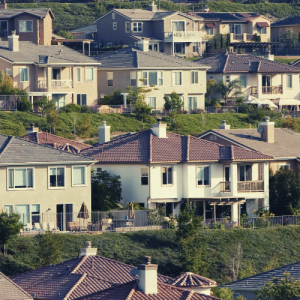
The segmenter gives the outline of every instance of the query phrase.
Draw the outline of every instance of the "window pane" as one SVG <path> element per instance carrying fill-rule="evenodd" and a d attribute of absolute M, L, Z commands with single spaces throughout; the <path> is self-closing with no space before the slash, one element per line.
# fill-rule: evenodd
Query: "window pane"
<path fill-rule="evenodd" d="M 245 181 L 245 166 L 240 166 L 240 181 Z"/>
<path fill-rule="evenodd" d="M 158 72 L 159 76 L 159 80 L 158 84 L 161 85 L 163 85 L 163 72 Z"/>
<path fill-rule="evenodd" d="M 32 32 L 33 31 L 32 28 L 32 21 L 26 21 L 26 31 L 28 32 Z"/>
<path fill-rule="evenodd" d="M 27 169 L 27 187 L 31 187 L 32 189 L 33 185 L 33 169 Z"/>
<path fill-rule="evenodd" d="M 198 178 L 198 185 L 203 185 L 204 174 L 204 170 L 203 167 L 199 167 L 197 168 L 198 172 L 197 176 Z"/>
<path fill-rule="evenodd" d="M 5 208 L 5 212 L 9 214 L 12 214 L 13 212 L 13 205 L 5 205 L 4 208 Z"/>
<path fill-rule="evenodd" d="M 85 184 L 85 167 L 74 167 L 73 170 L 73 184 L 76 185 L 81 185 Z"/>
<path fill-rule="evenodd" d="M 14 188 L 14 171 L 15 170 L 11 169 L 9 171 L 9 188 Z"/>
<path fill-rule="evenodd" d="M 77 68 L 77 82 L 81 82 L 81 68 Z"/>
<path fill-rule="evenodd" d="M 157 72 L 149 72 L 149 85 L 157 85 Z"/>
<path fill-rule="evenodd" d="M 172 167 L 169 167 L 168 170 L 168 184 L 172 184 Z"/>
<path fill-rule="evenodd" d="M 209 185 L 209 168 L 210 167 L 206 166 L 204 168 L 204 185 Z"/>
<path fill-rule="evenodd" d="M 252 170 L 251 165 L 246 165 L 246 181 L 251 181 L 252 179 Z"/>
<path fill-rule="evenodd" d="M 38 204 L 32 204 L 31 207 L 31 213 L 39 213 L 40 211 L 40 205 Z"/>
<path fill-rule="evenodd" d="M 25 32 L 26 30 L 26 21 L 19 21 L 19 31 L 21 32 Z"/>
<path fill-rule="evenodd" d="M 230 176 L 230 167 L 225 167 L 225 181 L 227 182 L 231 181 L 229 180 Z"/>
<path fill-rule="evenodd" d="M 57 186 L 64 186 L 64 168 L 57 168 Z"/>
<path fill-rule="evenodd" d="M 242 87 L 246 87 L 246 76 L 240 76 L 241 86 Z"/>
<path fill-rule="evenodd" d="M 82 105 L 87 105 L 87 95 L 85 94 L 80 95 L 82 96 Z"/>
<path fill-rule="evenodd" d="M 93 81 L 94 79 L 93 73 L 94 69 L 92 68 L 86 68 L 86 81 Z"/>
<path fill-rule="evenodd" d="M 144 84 L 144 85 L 148 85 L 147 76 L 147 72 L 143 72 L 143 78 L 144 82 L 143 80 Z"/>
<path fill-rule="evenodd" d="M 24 225 L 28 225 L 26 224 L 30 223 L 29 206 L 30 205 L 17 205 L 15 206 L 16 212 L 20 214 L 20 223 L 21 221 Z"/>
<path fill-rule="evenodd" d="M 163 167 L 162 169 L 163 177 L 163 183 L 164 185 L 167 184 L 167 168 Z"/>
<path fill-rule="evenodd" d="M 15 169 L 15 188 L 26 188 L 26 169 Z"/>

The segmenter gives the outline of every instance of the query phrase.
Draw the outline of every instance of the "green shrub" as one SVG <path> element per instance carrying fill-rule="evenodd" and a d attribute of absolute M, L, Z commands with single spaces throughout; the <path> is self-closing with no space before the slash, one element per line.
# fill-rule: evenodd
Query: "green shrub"
<path fill-rule="evenodd" d="M 69 103 L 71 104 L 67 104 L 65 107 L 66 112 L 69 113 L 73 112 L 77 112 L 77 113 L 81 111 L 81 106 L 74 103 Z"/>

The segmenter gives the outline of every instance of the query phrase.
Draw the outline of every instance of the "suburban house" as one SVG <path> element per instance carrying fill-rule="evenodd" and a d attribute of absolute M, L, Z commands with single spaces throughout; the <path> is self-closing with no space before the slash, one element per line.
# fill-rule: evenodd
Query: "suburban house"
<path fill-rule="evenodd" d="M 281 35 L 286 33 L 286 32 L 290 31 L 295 34 L 299 35 L 300 31 L 300 17 L 298 16 L 292 16 L 294 17 L 289 17 L 278 21 L 273 23 L 271 23 L 271 38 L 272 42 L 280 42 L 281 40 Z M 298 36 L 297 39 L 298 41 Z"/>
<path fill-rule="evenodd" d="M 91 24 L 93 25 L 90 25 L 75 29 L 74 30 L 70 30 L 71 35 L 76 39 L 95 39 L 97 34 L 97 25 L 95 24 Z"/>
<path fill-rule="evenodd" d="M 138 42 L 146 39 L 149 43 L 149 50 L 163 52 L 171 55 L 192 57 L 193 56 L 202 56 L 202 41 L 200 29 L 200 22 L 203 20 L 197 16 L 190 15 L 178 12 L 174 12 L 159 10 L 153 1 L 148 10 L 136 9 L 114 9 L 112 10 L 95 21 L 97 24 L 97 40 L 102 46 L 109 47 L 116 45 L 129 45 L 133 46 Z"/>
<path fill-rule="evenodd" d="M 206 77 L 206 71 L 208 67 L 177 57 L 173 57 L 169 55 L 155 51 L 148 51 L 148 41 L 142 41 L 139 45 L 143 51 L 131 47 L 127 47 L 120 50 L 99 56 L 101 64 L 98 68 L 98 86 L 99 96 L 110 94 L 116 89 L 120 89 L 122 92 L 126 92 L 126 87 L 131 85 L 134 89 L 138 87 L 150 88 L 150 92 L 146 94 L 146 103 L 151 106 L 154 110 L 164 110 L 164 96 L 170 96 L 172 92 L 176 92 L 182 99 L 184 103 L 183 109 L 189 111 L 196 109 L 205 109 Z M 124 104 L 126 107 L 126 100 Z"/>
<path fill-rule="evenodd" d="M 24 9 L 6 9 L 6 5 L 5 1 L 0 4 L 0 34 L 1 40 L 6 40 L 12 31 L 16 31 L 19 36 L 20 41 L 30 41 L 35 44 L 48 46 L 51 45 L 52 33 L 52 23 L 54 16 L 50 8 Z"/>
<path fill-rule="evenodd" d="M 105 122 L 99 127 L 99 145 L 81 152 L 85 156 L 97 161 L 94 168 L 105 170 L 111 174 L 120 176 L 122 185 L 122 195 L 124 203 L 129 202 L 138 202 L 141 206 L 153 209 L 163 207 L 166 212 L 166 216 L 173 215 L 179 215 L 180 203 L 185 198 L 196 202 L 198 214 L 208 218 L 216 218 L 216 205 L 231 205 L 231 220 L 238 222 L 239 218 L 239 206 L 246 202 L 246 209 L 251 214 L 253 201 L 247 199 L 259 198 L 267 207 L 269 202 L 269 161 L 273 160 L 272 156 L 237 146 L 225 146 L 191 136 L 184 136 L 166 131 L 166 125 L 159 122 L 150 129 L 123 136 L 109 142 L 110 127 Z"/>
<path fill-rule="evenodd" d="M 91 242 L 85 242 L 85 248 L 81 248 L 79 256 L 55 265 L 50 265 L 24 273 L 12 276 L 12 280 L 30 294 L 34 293 L 36 299 L 47 300 L 99 299 L 151 299 L 180 300 L 184 299 L 199 300 L 217 300 L 217 298 L 210 296 L 210 289 L 216 285 L 216 282 L 207 278 L 191 273 L 185 273 L 175 278 L 171 278 L 157 273 L 157 265 L 151 263 L 151 257 L 145 257 L 145 264 L 139 264 L 137 268 L 133 266 L 114 260 L 97 255 L 97 248 L 91 248 Z M 132 291 L 132 296 L 127 295 L 129 287 Z M 114 290 L 115 286 L 119 289 Z"/>
<path fill-rule="evenodd" d="M 228 283 L 222 286 L 230 289 L 234 291 L 234 297 L 238 297 L 240 295 L 244 296 L 248 300 L 254 300 L 256 296 L 255 292 L 261 289 L 268 281 L 272 281 L 275 277 L 280 280 L 284 277 L 285 272 L 289 273 L 291 278 L 298 280 L 300 279 L 300 262 L 296 262 L 279 268 L 273 269 L 269 271 L 262 273 L 236 281 Z M 294 300 L 298 300 L 300 298 L 293 298 Z"/>
<path fill-rule="evenodd" d="M 211 68 L 207 70 L 207 80 L 213 79 L 218 82 L 222 79 L 224 83 L 228 83 L 234 80 L 240 80 L 241 92 L 243 96 L 251 95 L 259 99 L 270 99 L 282 106 L 291 104 L 296 106 L 300 105 L 300 101 L 294 101 L 294 99 L 299 100 L 300 98 L 300 84 L 299 82 L 300 68 L 273 61 L 268 59 L 246 54 L 239 54 L 225 51 L 216 55 L 202 59 L 196 61 L 200 63 L 200 64 L 210 66 Z"/>
<path fill-rule="evenodd" d="M 58 108 L 63 107 L 67 104 L 74 103 L 81 105 L 95 105 L 98 99 L 97 78 L 97 67 L 100 63 L 69 48 L 64 46 L 43 46 L 34 44 L 30 42 L 19 42 L 19 36 L 14 33 L 8 37 L 8 42 L 4 41 L 0 42 L 0 67 L 6 75 L 11 76 L 14 82 L 14 86 L 27 91 L 32 103 L 37 99 L 44 95 L 53 100 Z"/>
<path fill-rule="evenodd" d="M 225 146 L 238 146 L 248 150 L 257 151 L 266 155 L 274 157 L 274 161 L 270 161 L 269 166 L 275 174 L 281 168 L 285 168 L 292 169 L 296 172 L 298 172 L 299 164 L 299 160 L 300 134 L 290 129 L 284 128 L 274 128 L 275 123 L 269 121 L 268 116 L 263 123 L 261 121 L 259 129 L 255 128 L 239 129 L 230 129 L 230 125 L 225 122 L 219 126 L 219 129 L 210 130 L 198 136 L 200 138 L 208 141 L 212 141 Z M 263 203 L 259 198 L 252 200 L 254 209 L 256 210 L 261 207 L 269 208 L 266 202 Z M 241 179 L 243 175 L 243 168 L 240 172 L 239 177 Z M 251 176 L 253 176 L 253 171 Z"/>
<path fill-rule="evenodd" d="M 24 226 L 30 230 L 34 227 L 42 227 L 44 230 L 56 228 L 60 230 L 66 230 L 68 221 L 69 223 L 82 216 L 77 214 L 80 212 L 83 201 L 87 209 L 91 213 L 91 166 L 95 161 L 85 157 L 44 145 L 39 144 L 16 137 L 11 137 L 0 134 L 0 175 L 1 179 L 0 188 L 0 209 L 10 213 L 14 211 L 19 213 Z"/>
<path fill-rule="evenodd" d="M 15 283 L 1 272 L 0 273 L 0 299 L 11 300 L 33 300 L 35 299 L 31 296 Z"/>

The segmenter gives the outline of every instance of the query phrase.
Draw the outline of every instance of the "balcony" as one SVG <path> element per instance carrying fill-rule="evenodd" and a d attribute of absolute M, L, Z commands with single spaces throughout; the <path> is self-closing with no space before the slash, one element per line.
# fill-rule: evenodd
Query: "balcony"
<path fill-rule="evenodd" d="M 170 32 L 164 32 L 164 42 L 182 42 L 197 41 L 201 40 L 201 32 L 197 31 L 174 31 Z"/>
<path fill-rule="evenodd" d="M 263 192 L 264 190 L 264 182 L 262 181 L 239 181 L 238 184 L 238 188 L 237 186 L 238 193 L 251 192 Z"/>
<path fill-rule="evenodd" d="M 238 34 L 230 33 L 230 42 L 253 42 L 257 41 L 258 37 L 257 35 L 253 34 L 244 33 Z"/>
<path fill-rule="evenodd" d="M 38 88 L 41 89 L 47 89 L 47 80 L 39 80 L 38 83 Z"/>
<path fill-rule="evenodd" d="M 52 80 L 51 83 L 51 87 L 54 88 L 63 89 L 72 88 L 72 80 Z"/>
<path fill-rule="evenodd" d="M 220 182 L 220 192 L 223 193 L 227 192 L 231 192 L 231 182 Z"/>
<path fill-rule="evenodd" d="M 282 86 L 263 86 L 262 89 L 262 94 L 282 94 Z M 250 94 L 252 95 L 256 95 L 258 94 L 258 90 L 257 86 L 252 86 L 250 89 Z"/>

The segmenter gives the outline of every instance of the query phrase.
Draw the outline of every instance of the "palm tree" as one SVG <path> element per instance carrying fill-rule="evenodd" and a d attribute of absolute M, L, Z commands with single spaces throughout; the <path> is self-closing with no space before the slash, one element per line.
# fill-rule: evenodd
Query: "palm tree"
<path fill-rule="evenodd" d="M 222 97 L 225 101 L 226 102 L 229 96 L 233 91 L 234 93 L 234 95 L 240 94 L 241 92 L 241 81 L 236 79 L 236 80 L 231 81 L 227 84 L 223 82 L 223 80 L 218 81 L 220 82 L 215 83 L 213 87 L 212 88 L 215 93 L 220 93 Z"/>

